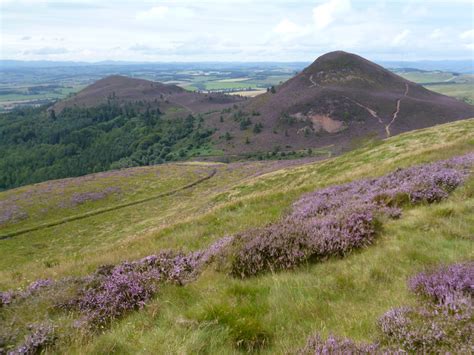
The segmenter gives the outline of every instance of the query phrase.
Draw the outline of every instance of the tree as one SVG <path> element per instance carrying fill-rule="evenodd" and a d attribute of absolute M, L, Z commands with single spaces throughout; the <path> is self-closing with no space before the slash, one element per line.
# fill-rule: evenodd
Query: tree
<path fill-rule="evenodd" d="M 231 134 L 228 132 L 226 132 L 224 138 L 225 136 L 225 140 L 227 141 L 230 141 L 232 138 Z"/>
<path fill-rule="evenodd" d="M 260 133 L 262 131 L 263 125 L 260 123 L 256 123 L 253 128 L 253 132 L 256 134 Z"/>

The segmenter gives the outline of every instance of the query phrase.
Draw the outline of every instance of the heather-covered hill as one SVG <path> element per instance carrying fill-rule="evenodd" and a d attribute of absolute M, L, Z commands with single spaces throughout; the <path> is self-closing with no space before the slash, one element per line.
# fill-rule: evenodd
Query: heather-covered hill
<path fill-rule="evenodd" d="M 385 138 L 399 133 L 474 116 L 474 107 L 455 99 L 432 92 L 356 55 L 343 52 L 332 52 L 319 57 L 315 62 L 291 79 L 264 94 L 251 99 L 219 93 L 208 94 L 187 91 L 177 86 L 115 75 L 100 80 L 75 95 L 48 108 L 18 109 L 0 116 L 0 190 L 52 179 L 76 176 L 118 168 L 150 165 L 173 161 L 203 159 L 223 161 L 253 159 L 283 159 L 307 156 L 339 154 L 355 147 L 362 141 L 376 137 Z"/>
<path fill-rule="evenodd" d="M 252 121 L 247 125 L 250 129 L 256 125 L 262 125 L 258 135 L 251 135 L 246 131 L 233 130 L 229 133 L 236 138 L 230 142 L 221 142 L 220 146 L 229 151 L 270 150 L 277 146 L 282 150 L 288 150 L 331 145 L 348 148 L 354 140 L 372 135 L 386 137 L 408 131 L 466 118 L 474 116 L 474 107 L 456 99 L 432 92 L 389 71 L 374 63 L 354 54 L 338 51 L 325 54 L 293 78 L 267 92 L 244 103 L 238 112 L 232 112 L 229 118 L 239 121 Z M 247 144 L 240 143 L 247 139 Z"/>
<path fill-rule="evenodd" d="M 219 109 L 223 105 L 240 101 L 238 97 L 218 94 L 208 95 L 197 93 L 189 92 L 178 86 L 170 84 L 166 84 L 142 79 L 134 78 L 118 75 L 112 75 L 99 80 L 85 88 L 70 98 L 57 102 L 52 108 L 58 113 L 62 112 L 65 108 L 79 107 L 80 108 L 93 108 L 112 100 L 122 105 L 129 103 L 142 102 L 145 106 L 160 107 L 164 112 L 167 108 L 174 107 L 183 108 L 189 112 L 200 111 L 204 112 L 209 109 Z"/>
<path fill-rule="evenodd" d="M 12 349 L 27 340 L 28 349 L 37 346 L 58 352 L 95 353 L 118 351 L 125 353 L 149 352 L 168 353 L 184 352 L 233 353 L 242 352 L 293 353 L 302 348 L 309 354 L 328 346 L 334 351 L 345 349 L 403 348 L 412 351 L 423 349 L 449 351 L 466 349 L 471 340 L 465 332 L 472 303 L 465 285 L 470 285 L 472 252 L 473 198 L 472 162 L 474 121 L 470 119 L 399 135 L 320 162 L 302 162 L 297 166 L 286 166 L 291 162 L 260 162 L 227 164 L 195 163 L 191 165 L 168 164 L 36 185 L 0 193 L 0 201 L 7 200 L 26 210 L 30 218 L 14 222 L 4 231 L 11 232 L 33 225 L 38 228 L 0 240 L 0 290 L 13 289 L 12 293 L 3 293 L 0 314 L 2 346 Z M 273 228 L 296 212 L 296 219 L 321 234 L 328 243 L 317 243 L 318 238 L 303 243 L 305 234 L 291 229 L 281 239 L 293 248 L 280 248 L 280 244 L 272 242 Z M 60 224 L 46 225 L 56 217 L 72 216 L 78 207 L 70 204 L 75 194 L 91 197 L 82 206 L 89 204 L 91 210 L 111 208 L 83 218 L 65 220 Z M 231 270 L 242 270 L 239 265 L 263 265 L 253 277 Z M 385 207 L 378 215 L 376 209 L 368 209 L 375 219 L 371 221 L 357 206 L 373 206 L 372 202 Z M 152 188 L 157 194 L 170 193 L 141 201 L 155 177 L 159 178 Z M 346 233 L 348 229 L 331 229 L 334 217 L 345 227 L 350 226 L 347 238 L 337 232 Z M 121 188 L 102 198 L 97 194 L 109 185 Z M 351 208 L 345 211 L 338 193 L 342 193 Z M 348 212 L 362 212 L 361 216 L 344 221 Z M 138 203 L 120 207 L 121 201 L 134 201 Z M 231 247 L 216 259 L 216 251 Z M 439 338 L 438 327 L 449 332 Z M 39 210 L 34 209 L 35 202 L 44 201 Z M 295 255 L 296 264 L 285 262 Z M 45 225 L 39 224 L 41 216 L 46 216 Z M 325 253 L 333 246 L 336 254 Z M 329 334 L 337 336 L 326 343 Z M 307 254 L 309 248 L 318 255 Z M 199 182 L 182 190 L 193 181 Z"/>

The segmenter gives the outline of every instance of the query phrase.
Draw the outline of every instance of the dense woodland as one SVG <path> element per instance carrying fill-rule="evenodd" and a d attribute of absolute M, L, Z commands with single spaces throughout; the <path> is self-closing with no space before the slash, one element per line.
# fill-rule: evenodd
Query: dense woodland
<path fill-rule="evenodd" d="M 44 107 L 38 108 L 22 108 L 0 115 L 0 191 L 23 185 L 47 180 L 80 175 L 112 169 L 143 165 L 159 164 L 168 161 L 184 159 L 208 142 L 212 131 L 201 129 L 201 118 L 190 115 L 186 117 L 169 119 L 164 116 L 158 107 L 141 102 L 120 105 L 111 98 L 106 104 L 93 108 L 69 108 L 58 114 Z"/>

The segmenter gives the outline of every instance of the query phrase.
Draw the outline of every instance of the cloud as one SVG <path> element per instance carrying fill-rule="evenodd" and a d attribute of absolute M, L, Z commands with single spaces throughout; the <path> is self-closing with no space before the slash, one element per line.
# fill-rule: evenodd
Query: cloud
<path fill-rule="evenodd" d="M 441 29 L 437 28 L 438 29 L 435 29 L 430 33 L 429 38 L 436 41 L 439 41 L 445 38 L 445 34 L 444 33 Z"/>
<path fill-rule="evenodd" d="M 153 48 L 149 46 L 141 44 L 136 44 L 134 45 L 129 47 L 129 50 L 136 51 L 140 52 L 153 50 Z"/>
<path fill-rule="evenodd" d="M 474 41 L 474 29 L 470 29 L 472 30 L 468 30 L 461 33 L 459 37 L 464 40 L 469 40 Z"/>
<path fill-rule="evenodd" d="M 392 46 L 398 46 L 406 43 L 407 38 L 411 32 L 408 30 L 406 29 L 404 30 L 393 38 L 392 43 L 391 41 Z"/>
<path fill-rule="evenodd" d="M 474 34 L 472 29 L 471 0 L 420 0 L 306 0 L 302 1 L 288 0 L 257 1 L 253 0 L 135 0 L 0 0 L 2 6 L 2 59 L 39 59 L 84 60 L 132 60 L 185 61 L 203 60 L 232 61 L 309 61 L 326 52 L 339 49 L 357 53 L 372 59 L 460 59 L 472 57 Z M 94 4 L 100 4 L 101 8 L 94 8 Z M 80 12 L 75 7 L 84 7 Z"/>
<path fill-rule="evenodd" d="M 145 11 L 141 11 L 136 14 L 135 17 L 136 20 L 144 22 L 149 22 L 159 20 L 180 19 L 192 17 L 194 14 L 193 10 L 187 7 L 177 7 L 159 6 L 155 6 Z"/>
<path fill-rule="evenodd" d="M 287 19 L 284 19 L 278 23 L 274 28 L 273 31 L 278 34 L 285 35 L 294 35 L 301 34 L 304 32 L 304 28 L 291 21 Z"/>
<path fill-rule="evenodd" d="M 27 51 L 23 52 L 26 54 L 39 55 L 53 55 L 69 53 L 69 50 L 65 48 L 58 48 L 45 47 L 41 48 Z"/>
<path fill-rule="evenodd" d="M 145 11 L 141 11 L 136 14 L 136 19 L 142 21 L 147 21 L 159 19 L 163 19 L 168 12 L 169 12 L 169 8 L 166 6 L 157 6 Z"/>
<path fill-rule="evenodd" d="M 317 28 L 319 29 L 323 29 L 327 27 L 335 21 L 337 17 L 346 13 L 351 10 L 351 4 L 350 0 L 330 0 L 317 6 L 313 9 L 313 19 Z"/>

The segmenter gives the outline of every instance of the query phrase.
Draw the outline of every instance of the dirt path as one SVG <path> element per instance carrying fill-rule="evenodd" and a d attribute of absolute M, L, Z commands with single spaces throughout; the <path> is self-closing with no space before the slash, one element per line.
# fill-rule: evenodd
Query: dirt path
<path fill-rule="evenodd" d="M 0 240 L 8 239 L 20 235 L 64 224 L 70 222 L 83 219 L 116 210 L 150 201 L 156 199 L 170 196 L 193 187 L 203 182 L 212 178 L 218 171 L 214 168 L 208 175 L 195 181 L 176 189 L 135 201 L 125 203 L 114 206 L 91 211 L 78 215 L 69 217 L 59 220 L 15 231 L 0 235 Z"/>
<path fill-rule="evenodd" d="M 343 96 L 343 97 L 360 107 L 364 109 L 373 117 L 377 119 L 379 123 L 383 124 L 383 122 L 381 118 L 378 115 L 376 111 L 346 96 Z"/>
<path fill-rule="evenodd" d="M 310 87 L 309 85 L 310 89 L 312 87 L 318 87 L 322 88 L 322 86 L 316 82 L 314 81 L 313 76 L 312 74 L 309 79 L 311 83 Z"/>
<path fill-rule="evenodd" d="M 409 91 L 409 87 L 407 83 L 405 83 L 405 91 L 403 96 L 397 100 L 395 113 L 394 111 L 392 118 L 392 119 L 385 127 L 387 138 L 391 136 L 390 127 L 395 121 L 400 111 L 401 104 L 401 100 L 405 97 L 407 97 Z"/>

